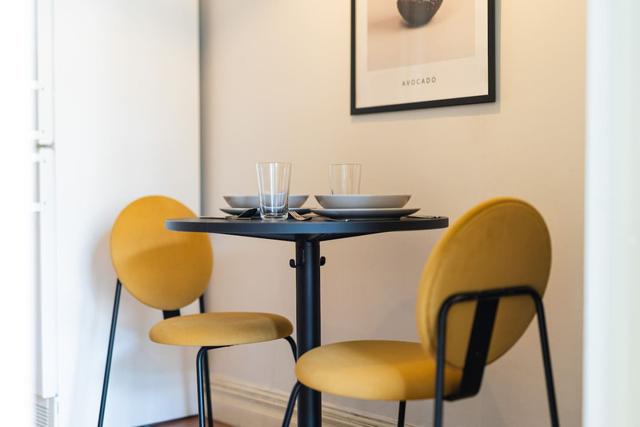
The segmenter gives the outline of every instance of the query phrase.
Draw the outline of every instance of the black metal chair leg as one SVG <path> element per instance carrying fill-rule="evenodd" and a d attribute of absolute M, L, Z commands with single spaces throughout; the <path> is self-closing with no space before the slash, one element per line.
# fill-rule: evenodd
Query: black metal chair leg
<path fill-rule="evenodd" d="M 543 303 L 539 295 L 535 293 L 532 296 L 535 302 L 541 346 L 544 368 L 547 393 L 549 410 L 550 412 L 551 425 L 554 427 L 559 427 L 559 419 L 555 391 L 552 369 L 550 351 Z"/>
<path fill-rule="evenodd" d="M 399 404 L 398 415 L 397 426 L 400 427 L 404 427 L 405 423 L 405 419 L 406 401 L 400 401 Z"/>
<path fill-rule="evenodd" d="M 206 403 L 206 415 L 207 419 L 208 427 L 213 427 L 213 416 L 212 401 L 211 390 L 210 377 L 209 360 L 208 356 L 205 356 L 204 361 L 204 374 L 206 382 L 205 381 Z M 205 296 L 203 293 L 199 298 L 199 309 L 200 313 L 206 313 L 205 300 Z"/>
<path fill-rule="evenodd" d="M 293 413 L 293 412 L 298 395 L 302 386 L 301 382 L 296 382 L 291 392 L 286 409 L 282 425 L 282 427 L 289 427 Z"/>
<path fill-rule="evenodd" d="M 205 427 L 205 413 L 204 390 L 204 361 L 210 348 L 206 347 L 201 347 L 198 352 L 196 360 L 197 382 L 198 410 L 198 417 L 199 427 Z"/>
<path fill-rule="evenodd" d="M 101 399 L 99 413 L 98 424 L 97 422 L 98 427 L 102 427 L 104 420 L 108 387 L 109 382 L 112 358 L 117 321 L 122 286 L 120 281 L 117 279 L 115 294 L 109 338 L 108 343 L 107 355 L 103 380 Z"/>
<path fill-rule="evenodd" d="M 283 421 L 282 426 L 289 426 L 293 413 L 293 411 L 301 386 L 300 382 L 296 382 L 291 392 L 288 403 L 286 408 L 285 415 Z M 297 345 L 295 341 L 290 335 L 284 338 L 289 344 L 295 361 L 297 361 L 298 355 Z"/>
<path fill-rule="evenodd" d="M 284 338 L 289 344 L 293 353 L 294 361 L 297 361 L 298 355 L 297 346 L 295 340 L 290 336 L 288 336 Z"/>
<path fill-rule="evenodd" d="M 443 304 L 439 311 L 438 324 L 437 346 L 436 363 L 436 379 L 435 390 L 434 413 L 434 427 L 442 427 L 443 423 L 444 382 L 445 368 L 446 325 L 448 312 L 452 304 L 451 300 L 446 300 Z"/>
<path fill-rule="evenodd" d="M 209 359 L 208 354 L 205 354 L 204 361 L 204 373 L 205 389 L 206 407 L 206 411 L 207 423 L 208 427 L 213 427 L 214 423 L 213 414 L 213 409 L 211 391 L 209 363 Z"/>

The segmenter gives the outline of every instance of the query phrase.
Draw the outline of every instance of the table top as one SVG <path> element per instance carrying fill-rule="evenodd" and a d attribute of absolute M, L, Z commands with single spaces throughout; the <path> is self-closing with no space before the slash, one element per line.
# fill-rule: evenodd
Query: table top
<path fill-rule="evenodd" d="M 261 238 L 276 240 L 294 241 L 302 239 L 323 241 L 372 234 L 397 231 L 407 231 L 439 229 L 448 227 L 449 221 L 447 217 L 437 216 L 412 216 L 399 219 L 339 220 L 317 217 L 307 221 L 299 221 L 291 219 L 280 221 L 275 220 L 267 221 L 259 219 L 233 219 L 210 217 L 179 219 L 170 219 L 166 221 L 166 227 L 170 230 L 186 232 L 200 232 Z"/>

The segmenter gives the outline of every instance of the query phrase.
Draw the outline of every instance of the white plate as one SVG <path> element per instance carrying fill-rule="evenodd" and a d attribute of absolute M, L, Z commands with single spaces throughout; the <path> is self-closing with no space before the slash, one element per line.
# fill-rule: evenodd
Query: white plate
<path fill-rule="evenodd" d="M 359 219 L 382 218 L 399 218 L 413 214 L 420 210 L 420 208 L 374 208 L 372 209 L 312 209 L 310 210 L 318 215 L 336 219 Z"/>
<path fill-rule="evenodd" d="M 221 208 L 220 210 L 225 213 L 232 215 L 238 215 L 250 208 Z M 297 213 L 301 215 L 304 215 L 311 212 L 311 209 L 307 208 L 289 208 L 289 210 Z"/>
<path fill-rule="evenodd" d="M 328 209 L 357 209 L 380 208 L 401 208 L 405 206 L 411 197 L 410 195 L 357 195 L 315 195 L 315 197 L 323 208 Z"/>
<path fill-rule="evenodd" d="M 260 204 L 258 195 L 244 196 L 237 196 L 229 195 L 227 196 L 223 196 L 224 199 L 231 208 L 237 208 L 246 209 L 259 207 Z M 309 195 L 289 195 L 289 200 L 288 198 L 290 208 L 300 208 L 305 202 L 308 199 Z"/>

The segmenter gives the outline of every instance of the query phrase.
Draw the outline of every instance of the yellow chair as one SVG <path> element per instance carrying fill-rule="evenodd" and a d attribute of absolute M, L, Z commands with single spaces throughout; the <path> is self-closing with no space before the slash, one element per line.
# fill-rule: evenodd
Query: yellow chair
<path fill-rule="evenodd" d="M 164 320 L 153 326 L 149 335 L 154 342 L 172 345 L 201 347 L 197 356 L 197 366 L 199 422 L 201 427 L 205 425 L 204 394 L 203 390 L 206 386 L 207 416 L 208 425 L 213 426 L 207 353 L 209 349 L 281 339 L 287 340 L 296 359 L 297 351 L 295 343 L 290 336 L 293 328 L 289 320 L 276 314 L 247 312 L 217 313 L 205 313 L 203 294 L 209 282 L 213 266 L 213 255 L 209 237 L 205 234 L 172 232 L 165 228 L 165 219 L 195 217 L 194 213 L 176 200 L 162 196 L 149 196 L 135 200 L 120 213 L 113 226 L 111 233 L 111 255 L 113 265 L 118 277 L 108 347 L 98 425 L 102 426 L 104 416 L 121 289 L 122 285 L 138 300 L 148 306 L 162 311 Z M 180 316 L 180 309 L 192 303 L 200 297 L 200 314 Z"/>
<path fill-rule="evenodd" d="M 295 401 L 301 385 L 323 392 L 360 399 L 400 401 L 398 425 L 403 425 L 406 400 L 435 399 L 434 425 L 441 426 L 443 421 L 443 398 L 452 401 L 476 395 L 480 388 L 485 365 L 493 362 L 508 351 L 522 336 L 536 313 L 541 342 L 551 423 L 557 427 L 558 419 L 542 297 L 546 289 L 551 263 L 551 247 L 549 234 L 543 218 L 531 205 L 513 198 L 497 198 L 485 202 L 466 213 L 450 228 L 434 249 L 424 269 L 417 298 L 417 328 L 422 342 L 379 341 L 350 341 L 321 346 L 302 355 L 296 365 L 297 383 L 291 394 L 283 425 L 288 427 Z"/>

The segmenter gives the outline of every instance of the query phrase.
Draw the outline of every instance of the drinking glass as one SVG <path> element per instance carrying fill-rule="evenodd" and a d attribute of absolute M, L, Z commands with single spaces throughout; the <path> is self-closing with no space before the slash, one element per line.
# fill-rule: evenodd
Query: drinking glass
<path fill-rule="evenodd" d="M 361 165 L 356 163 L 344 163 L 342 164 L 334 164 L 330 165 L 330 184 L 331 194 L 358 194 L 360 190 Z"/>
<path fill-rule="evenodd" d="M 291 163 L 277 162 L 258 162 L 256 166 L 258 180 L 261 218 L 266 220 L 271 219 L 282 220 L 288 218 L 288 202 L 291 167 Z"/>

